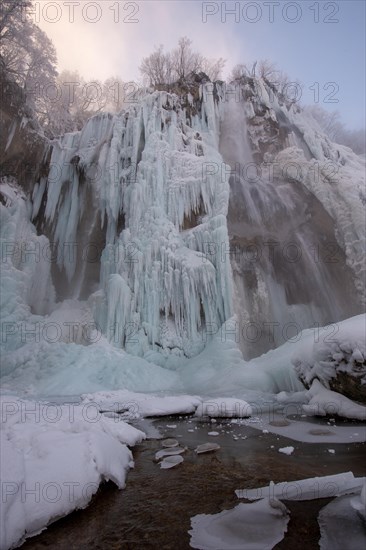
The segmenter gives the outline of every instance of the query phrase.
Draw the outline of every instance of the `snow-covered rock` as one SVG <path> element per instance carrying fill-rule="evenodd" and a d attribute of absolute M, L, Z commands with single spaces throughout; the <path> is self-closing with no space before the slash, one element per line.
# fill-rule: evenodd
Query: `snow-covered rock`
<path fill-rule="evenodd" d="M 360 315 L 325 327 L 314 333 L 314 340 L 303 346 L 299 346 L 293 356 L 293 361 L 296 371 L 303 383 L 309 386 L 315 378 L 328 388 L 333 389 L 357 401 L 366 402 L 366 315 Z"/>
<path fill-rule="evenodd" d="M 318 380 L 314 380 L 308 392 L 310 399 L 308 403 L 302 406 L 304 411 L 308 414 L 320 416 L 338 416 L 350 419 L 357 419 L 362 421 L 366 421 L 366 407 L 352 401 L 343 395 L 325 388 Z"/>

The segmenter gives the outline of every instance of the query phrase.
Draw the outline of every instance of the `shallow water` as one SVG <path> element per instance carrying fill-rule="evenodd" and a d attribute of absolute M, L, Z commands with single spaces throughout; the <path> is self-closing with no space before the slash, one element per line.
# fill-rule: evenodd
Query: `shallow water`
<path fill-rule="evenodd" d="M 22 548 L 36 550 L 48 547 L 55 549 L 127 549 L 176 550 L 189 548 L 190 517 L 202 513 L 214 514 L 237 505 L 239 501 L 234 494 L 235 489 L 267 486 L 271 480 L 275 482 L 334 474 L 352 470 L 355 476 L 366 476 L 365 443 L 331 444 L 336 454 L 328 453 L 329 443 L 301 443 L 270 433 L 264 433 L 249 426 L 231 424 L 229 420 L 212 423 L 189 418 L 164 417 L 153 421 L 153 426 L 159 429 L 163 437 L 175 437 L 181 445 L 188 447 L 183 464 L 169 470 L 162 470 L 154 460 L 155 452 L 161 448 L 161 440 L 149 439 L 134 448 L 135 468 L 129 472 L 126 489 L 120 491 L 111 483 L 105 483 L 94 498 L 90 506 L 56 522 L 41 534 L 27 541 Z M 332 499 L 323 499 L 303 502 L 284 502 L 291 512 L 287 536 L 275 548 L 279 550 L 293 550 L 298 545 L 305 550 L 318 548 L 319 532 L 317 521 L 318 511 Z M 197 455 L 193 450 L 197 445 L 208 441 L 218 443 L 222 448 L 217 452 Z M 296 449 L 290 457 L 280 453 L 277 449 L 290 445 Z M 209 431 L 218 431 L 220 436 L 207 436 Z M 317 424 L 326 427 L 326 420 L 318 420 Z M 314 428 L 314 418 L 309 421 L 309 429 Z M 167 429 L 166 425 L 177 425 Z"/>

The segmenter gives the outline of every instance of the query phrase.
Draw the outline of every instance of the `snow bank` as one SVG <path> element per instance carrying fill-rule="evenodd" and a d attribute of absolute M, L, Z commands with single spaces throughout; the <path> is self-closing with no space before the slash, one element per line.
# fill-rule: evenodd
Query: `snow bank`
<path fill-rule="evenodd" d="M 83 403 L 88 404 L 89 402 L 96 403 L 101 411 L 116 412 L 122 412 L 129 418 L 137 418 L 155 416 L 163 416 L 181 414 L 192 414 L 201 403 L 201 399 L 195 396 L 181 395 L 163 395 L 143 394 L 120 390 L 121 391 L 104 392 L 100 392 L 83 396 Z"/>
<path fill-rule="evenodd" d="M 275 499 L 264 499 L 252 504 L 240 504 L 231 510 L 226 510 L 220 513 L 212 515 L 201 514 L 191 518 L 192 529 L 188 532 L 191 536 L 190 546 L 203 550 L 270 550 L 283 539 L 289 519 L 288 511 L 282 503 Z"/>
<path fill-rule="evenodd" d="M 120 489 L 125 486 L 126 473 L 133 465 L 132 454 L 126 445 L 134 445 L 144 439 L 145 434 L 122 421 L 108 418 L 100 414 L 96 405 L 91 403 L 80 405 L 71 404 L 63 405 L 26 401 L 10 396 L 2 396 L 1 401 L 2 414 L 0 436 L 2 495 L 2 501 L 0 519 L 0 548 L 4 550 L 39 532 L 54 520 L 69 513 L 75 509 L 85 507 L 89 502 L 103 480 L 112 480 Z"/>

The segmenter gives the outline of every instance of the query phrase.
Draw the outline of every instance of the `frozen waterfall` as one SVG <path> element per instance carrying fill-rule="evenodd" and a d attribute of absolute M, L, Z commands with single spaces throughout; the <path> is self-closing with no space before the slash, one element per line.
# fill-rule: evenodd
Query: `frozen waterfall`
<path fill-rule="evenodd" d="M 226 91 L 220 134 L 220 150 L 225 162 L 231 166 L 228 226 L 230 241 L 230 253 L 235 285 L 235 311 L 239 320 L 240 346 L 245 358 L 256 356 L 292 338 L 296 339 L 299 332 L 305 328 L 325 325 L 355 314 L 359 307 L 353 297 L 355 293 L 352 274 L 346 263 L 345 255 L 337 241 L 335 224 L 319 200 L 299 182 L 283 175 L 285 171 L 279 169 L 279 163 L 271 162 L 260 166 L 254 162 L 247 134 L 246 105 L 239 90 L 230 85 Z M 289 161 L 288 166 L 294 170 L 296 163 Z"/>

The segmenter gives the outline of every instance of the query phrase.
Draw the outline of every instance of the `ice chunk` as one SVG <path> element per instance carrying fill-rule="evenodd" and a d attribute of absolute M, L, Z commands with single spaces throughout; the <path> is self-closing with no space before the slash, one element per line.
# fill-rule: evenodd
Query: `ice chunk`
<path fill-rule="evenodd" d="M 249 504 L 240 504 L 231 510 L 226 510 L 220 513 L 212 515 L 201 514 L 191 518 L 192 529 L 188 532 L 191 536 L 190 546 L 202 550 L 270 550 L 283 539 L 289 519 L 288 510 L 279 500 L 262 499 L 255 503 Z"/>
<path fill-rule="evenodd" d="M 309 500 L 321 498 L 326 498 L 359 492 L 363 486 L 364 478 L 355 478 L 352 472 L 345 473 L 328 476 L 310 478 L 288 482 L 283 482 L 275 484 L 271 483 L 269 486 L 253 489 L 236 490 L 235 492 L 238 498 L 244 498 L 250 500 L 256 500 L 264 497 L 277 498 L 285 500 Z"/>
<path fill-rule="evenodd" d="M 184 459 L 179 455 L 169 455 L 171 456 L 166 456 L 160 463 L 160 468 L 163 469 L 169 469 L 174 467 L 182 463 L 183 463 Z"/>
<path fill-rule="evenodd" d="M 220 449 L 220 445 L 219 445 L 215 443 L 203 443 L 205 444 L 200 444 L 195 450 L 196 453 L 199 454 L 215 451 Z"/>
<path fill-rule="evenodd" d="M 176 439 L 170 438 L 169 438 L 162 441 L 162 446 L 165 447 L 169 448 L 172 447 L 176 447 L 180 444 L 179 443 Z"/>
<path fill-rule="evenodd" d="M 159 460 L 165 456 L 169 456 L 181 454 L 185 452 L 187 448 L 178 447 L 172 448 L 163 449 L 155 453 L 155 460 Z"/>

